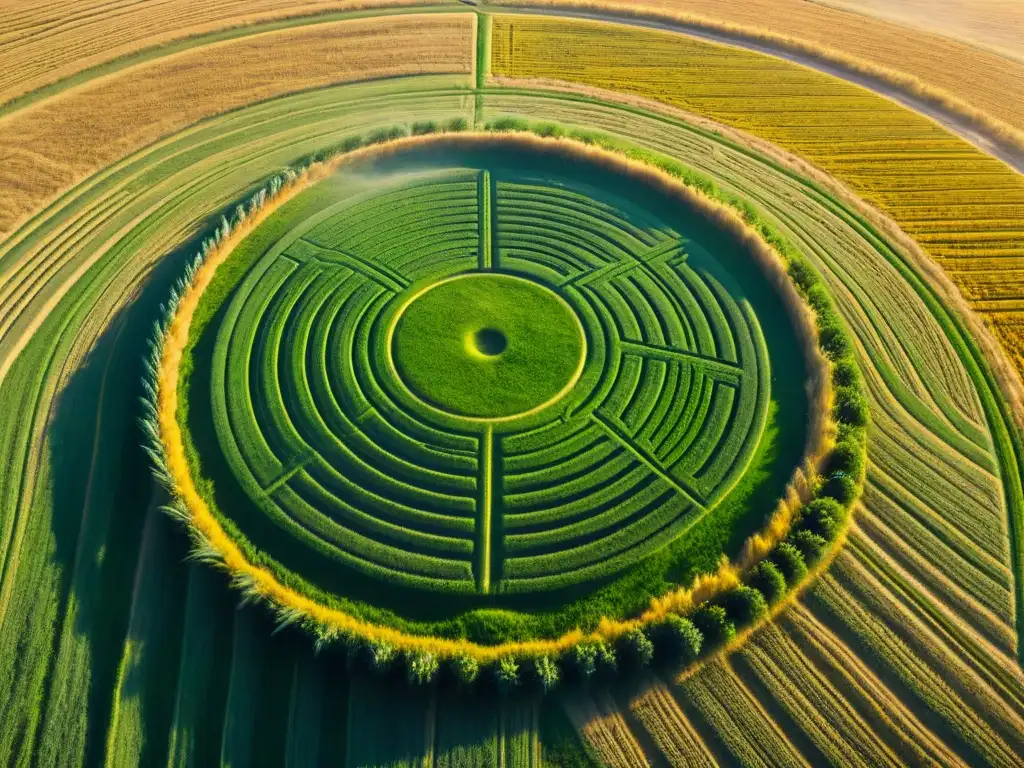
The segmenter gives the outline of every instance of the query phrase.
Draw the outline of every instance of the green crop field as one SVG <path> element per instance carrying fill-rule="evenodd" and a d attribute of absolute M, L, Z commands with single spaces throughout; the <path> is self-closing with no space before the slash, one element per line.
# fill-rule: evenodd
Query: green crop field
<path fill-rule="evenodd" d="M 782 300 L 748 262 L 741 244 L 634 183 L 628 196 L 614 173 L 561 162 L 561 170 L 542 154 L 500 149 L 486 156 L 461 149 L 419 159 L 414 152 L 372 170 L 348 169 L 295 197 L 246 236 L 222 267 L 196 310 L 205 319 L 191 330 L 190 374 L 181 385 L 194 472 L 202 475 L 210 505 L 240 533 L 250 550 L 365 616 L 382 607 L 404 618 L 441 621 L 433 630 L 473 638 L 475 614 L 441 620 L 446 612 L 515 607 L 520 634 L 532 623 L 521 597 L 547 591 L 545 629 L 595 628 L 609 600 L 585 597 L 584 585 L 612 577 L 669 546 L 662 568 L 713 567 L 721 550 L 716 539 L 687 541 L 686 533 L 707 516 L 717 528 L 758 526 L 766 511 L 750 500 L 780 494 L 800 460 L 807 437 L 803 364 Z M 637 604 L 657 595 L 634 580 L 603 590 Z M 794 427 L 764 436 L 769 415 Z M 739 511 L 731 518 L 714 519 L 719 505 Z M 422 589 L 440 597 L 420 605 Z M 771 398 L 772 368 L 781 396 Z"/>
<path fill-rule="evenodd" d="M 870 61 L 827 74 L 776 56 L 774 37 L 703 19 L 693 26 L 635 16 L 579 20 L 564 9 L 506 11 L 495 3 L 336 2 L 322 9 L 164 10 L 133 31 L 107 28 L 126 8 L 74 2 L 60 12 L 12 5 L 0 55 L 25 59 L 24 87 L 0 107 L 0 661 L 0 765 L 355 766 L 1018 765 L 1024 760 L 1022 394 L 1012 305 L 996 299 L 1020 283 L 1012 237 L 1021 227 L 1020 174 L 1011 151 L 959 102 L 927 102 L 928 118 L 868 90 Z M 43 32 L 77 23 L 108 39 L 28 61 Z M 729 35 L 729 47 L 692 36 L 694 29 Z M 900 86 L 889 57 L 882 91 Z"/>

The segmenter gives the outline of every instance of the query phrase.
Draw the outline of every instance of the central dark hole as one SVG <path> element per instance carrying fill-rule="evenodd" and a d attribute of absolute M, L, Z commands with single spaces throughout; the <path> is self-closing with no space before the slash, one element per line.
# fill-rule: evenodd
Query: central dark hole
<path fill-rule="evenodd" d="M 496 356 L 501 354 L 507 347 L 507 338 L 502 332 L 496 329 L 488 328 L 484 328 L 476 332 L 474 336 L 474 344 L 478 352 L 484 355 L 491 356 Z"/>

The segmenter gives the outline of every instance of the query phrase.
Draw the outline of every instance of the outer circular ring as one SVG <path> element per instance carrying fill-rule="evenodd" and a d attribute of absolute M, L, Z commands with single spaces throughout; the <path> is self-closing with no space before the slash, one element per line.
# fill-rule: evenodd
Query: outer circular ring
<path fill-rule="evenodd" d="M 173 495 L 175 513 L 186 519 L 207 560 L 219 563 L 249 598 L 265 602 L 287 623 L 298 622 L 323 642 L 346 636 L 387 643 L 402 651 L 430 653 L 449 658 L 464 655 L 485 663 L 508 657 L 525 658 L 556 654 L 584 642 L 612 640 L 623 633 L 655 623 L 667 615 L 692 604 L 695 594 L 686 586 L 652 600 L 650 607 L 635 618 L 617 619 L 605 618 L 594 632 L 571 631 L 557 638 L 514 641 L 493 645 L 410 633 L 366 620 L 314 600 L 281 581 L 273 572 L 254 563 L 225 529 L 196 487 L 185 452 L 181 426 L 178 422 L 178 380 L 182 358 L 199 298 L 209 285 L 216 270 L 246 234 L 315 181 L 344 164 L 418 146 L 468 145 L 486 147 L 508 142 L 575 158 L 600 160 L 655 187 L 696 210 L 715 215 L 720 225 L 758 246 L 757 266 L 775 283 L 793 305 L 792 320 L 807 349 L 812 399 L 829 400 L 829 362 L 822 353 L 812 315 L 803 310 L 804 300 L 788 276 L 785 263 L 736 212 L 659 169 L 612 152 L 561 139 L 472 133 L 451 135 L 427 135 L 365 147 L 308 168 L 274 197 L 272 203 L 248 218 L 240 230 L 219 240 L 200 267 L 190 274 L 162 330 L 157 349 L 153 403 L 158 429 L 155 448 L 162 455 L 168 488 Z M 815 470 L 828 451 L 837 424 L 828 412 L 818 419 L 807 443 L 804 465 L 797 470 L 797 478 Z M 791 518 L 786 514 L 747 541 L 743 557 L 761 557 L 788 533 Z M 718 572 L 699 577 L 701 601 L 736 585 L 738 567 L 723 562 Z"/>

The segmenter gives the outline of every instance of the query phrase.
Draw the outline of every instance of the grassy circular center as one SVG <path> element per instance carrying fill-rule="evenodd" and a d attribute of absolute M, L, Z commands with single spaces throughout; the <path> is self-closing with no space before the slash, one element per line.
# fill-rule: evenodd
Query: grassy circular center
<path fill-rule="evenodd" d="M 406 298 L 394 327 L 391 349 L 396 370 L 401 381 L 418 399 L 446 413 L 477 420 L 509 419 L 527 415 L 554 403 L 570 390 L 581 374 L 585 353 L 584 328 L 569 304 L 550 288 L 515 275 L 491 272 L 462 274 L 436 282 Z"/>

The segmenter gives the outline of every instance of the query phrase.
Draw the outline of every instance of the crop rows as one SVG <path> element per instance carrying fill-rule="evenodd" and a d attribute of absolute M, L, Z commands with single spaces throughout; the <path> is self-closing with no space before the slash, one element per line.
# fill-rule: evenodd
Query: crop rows
<path fill-rule="evenodd" d="M 557 281 L 596 310 L 601 329 L 610 328 L 607 350 L 594 345 L 615 373 L 604 399 L 587 422 L 576 418 L 502 441 L 506 482 L 506 552 L 513 553 L 505 572 L 533 579 L 592 565 L 610 554 L 625 563 L 629 539 L 620 533 L 599 537 L 603 528 L 614 529 L 641 512 L 629 533 L 647 552 L 678 536 L 680 529 L 693 523 L 679 497 L 695 512 L 716 502 L 713 490 L 729 489 L 729 473 L 742 468 L 757 442 L 749 433 L 767 402 L 767 365 L 752 315 L 742 312 L 711 274 L 686 263 L 685 247 L 665 233 L 641 229 L 638 221 L 629 222 L 577 194 L 552 192 L 532 184 L 499 184 L 497 199 L 500 264 Z M 571 558 L 551 549 L 551 542 L 584 541 Z M 580 476 L 592 478 L 592 491 L 585 497 L 572 489 Z M 559 452 L 575 457 L 571 464 L 552 461 Z M 550 555 L 530 557 L 530 549 L 550 551 Z M 559 503 L 560 495 L 574 498 L 570 504 Z"/>
<path fill-rule="evenodd" d="M 393 121 L 397 114 L 418 121 L 463 115 L 461 94 L 425 98 L 409 82 L 308 93 L 291 102 L 266 105 L 257 114 L 236 112 L 154 146 L 109 169 L 102 183 L 88 182 L 0 246 L 5 270 L 25 266 L 50 293 L 24 305 L 43 321 L 4 379 L 3 449 L 7 471 L 0 479 L 0 549 L 4 558 L 1 643 L 5 698 L 0 753 L 34 755 L 36 737 L 46 744 L 38 755 L 44 763 L 60 754 L 73 763 L 106 753 L 115 679 L 121 663 L 131 605 L 162 605 L 164 613 L 199 617 L 190 607 L 203 597 L 187 596 L 186 544 L 161 522 L 159 557 L 138 557 L 144 520 L 163 514 L 147 502 L 153 490 L 143 459 L 120 461 L 138 441 L 131 408 L 151 322 L 183 264 L 184 253 L 177 253 L 158 270 L 152 268 L 209 217 L 210 206 L 226 206 L 247 190 L 255 177 L 268 175 L 301 153 Z M 223 714 L 224 698 L 217 678 L 179 677 L 177 628 L 161 634 L 169 640 L 135 659 L 144 670 L 122 694 L 141 709 L 143 737 L 156 747 L 171 729 L 174 706 L 166 704 L 167 693 L 214 685 L 207 701 Z M 218 716 L 199 718 L 197 751 L 200 761 L 219 754 Z M 230 666 L 232 621 L 214 627 L 219 667 Z M 54 311 L 43 311 L 56 283 L 88 265 L 88 276 L 60 290 Z M 56 461 L 50 447 L 55 437 L 83 447 L 82 454 Z M 139 731 L 109 742 L 131 755 L 139 748 Z M 352 99 L 379 98 L 383 114 L 352 109 Z M 221 607 L 230 599 L 215 578 Z M 119 320 L 122 333 L 108 332 L 113 318 Z M 255 163 L 239 169 L 239 156 L 248 156 Z"/>
<path fill-rule="evenodd" d="M 45 288 L 3 308 L 26 319 L 5 335 L 0 448 L 7 471 L 0 478 L 0 694 L 0 762 L 55 764 L 162 762 L 209 764 L 258 756 L 274 764 L 304 765 L 320 761 L 384 762 L 396 732 L 366 748 L 346 745 L 349 718 L 360 716 L 356 728 L 393 722 L 425 722 L 427 702 L 350 696 L 344 663 L 326 654 L 319 657 L 252 611 L 231 612 L 234 596 L 201 564 L 182 566 L 186 545 L 155 507 L 142 457 L 132 458 L 138 438 L 133 410 L 149 326 L 185 258 L 176 248 L 209 217 L 297 156 L 397 121 L 440 121 L 469 115 L 468 95 L 444 81 L 415 80 L 313 91 L 239 110 L 148 147 L 85 183 L 93 164 L 62 177 L 68 194 L 0 240 L 0 265 L 25 271 L 4 285 Z M 1015 658 L 1013 571 L 1001 516 L 1006 476 L 984 380 L 971 370 L 971 357 L 920 290 L 883 252 L 891 244 L 819 189 L 781 171 L 776 163 L 724 139 L 628 110 L 506 91 L 480 97 L 486 110 L 596 127 L 681 159 L 753 203 L 821 266 L 860 345 L 872 393 L 871 411 L 886 410 L 885 434 L 873 430 L 866 508 L 835 579 L 784 613 L 776 625 L 794 642 L 793 667 L 809 666 L 871 727 L 870 749 L 887 749 L 907 764 L 1013 764 L 1022 688 Z M 683 738 L 688 759 L 739 765 L 724 739 L 687 707 L 665 705 L 644 717 L 616 719 L 611 741 L 586 718 L 605 724 L 615 708 L 604 699 L 577 722 L 628 760 L 643 729 Z M 812 736 L 847 724 L 825 713 L 788 711 L 742 662 L 729 661 L 746 695 L 809 763 L 826 763 Z M 1019 218 L 1019 201 L 996 205 L 986 196 L 938 184 L 916 194 L 919 211 L 904 208 L 904 221 L 930 222 L 929 206 L 941 204 L 948 220 L 980 218 L 968 231 Z M 989 289 L 1006 257 L 993 255 L 969 260 Z M 88 143 L 98 132 L 88 125 L 66 141 L 84 159 L 101 158 Z M 992 728 L 952 727 L 976 708 L 992 718 Z M 854 618 L 846 609 L 867 590 L 878 597 Z M 888 635 L 900 638 L 908 653 L 877 652 Z M 921 469 L 954 480 L 952 488 L 920 480 Z M 957 687 L 933 697 L 931 671 Z M 664 695 L 686 701 L 674 682 Z M 137 111 L 140 125 L 152 125 L 152 114 Z M 420 763 L 438 756 L 421 745 Z M 86 91 L 65 93 L 61 100 L 90 96 Z M 159 528 L 142 540 L 147 520 Z M 116 144 L 118 154 L 143 144 Z M 755 640 L 771 650 L 774 636 Z M 952 179 L 984 182 L 987 175 Z M 143 26 L 116 23 L 130 33 Z M 4 136 L 29 134 L 4 127 Z M 185 124 L 172 121 L 158 135 Z"/>
<path fill-rule="evenodd" d="M 956 356 L 955 347 L 919 294 L 898 275 L 896 261 L 868 235 L 865 218 L 858 218 L 813 187 L 782 173 L 779 167 L 697 131 L 635 111 L 539 94 L 495 94 L 487 100 L 491 114 L 538 114 L 570 124 L 586 125 L 627 136 L 640 144 L 681 159 L 758 205 L 822 265 L 844 314 L 867 353 L 861 356 L 871 395 L 874 427 L 869 438 L 870 470 L 862 527 L 881 551 L 875 557 L 892 562 L 919 611 L 937 621 L 963 659 L 1005 670 L 1015 665 L 1016 641 L 1012 575 L 1000 483 L 991 473 L 996 455 L 985 433 L 984 380 L 968 378 Z M 859 712 L 879 711 L 874 702 L 902 697 L 925 682 L 909 672 L 904 686 L 894 687 L 886 657 L 868 653 L 848 634 L 849 650 L 828 640 L 829 653 L 845 654 L 839 668 L 852 675 L 832 694 L 854 702 Z M 942 764 L 956 764 L 958 748 L 935 723 L 928 704 L 910 707 L 889 705 L 893 726 L 885 717 L 871 716 L 872 727 L 904 761 L 922 760 L 918 747 Z M 827 762 L 805 733 L 815 734 L 824 714 L 808 707 L 786 715 L 781 691 L 775 692 L 744 676 L 744 682 L 764 709 L 766 718 L 782 727 L 807 763 Z M 679 716 L 668 708 L 660 718 L 647 712 L 641 727 L 657 735 Z M 694 718 L 688 709 L 687 720 L 714 746 L 724 735 Z M 838 672 L 827 656 L 809 655 L 809 661 L 835 680 Z M 1021 694 L 1020 682 L 1002 681 L 999 700 L 1015 700 Z M 717 758 L 729 764 L 740 759 L 728 750 Z M 913 332 L 893 331 L 913 317 Z M 876 306 L 870 315 L 861 308 L 864 302 Z M 908 729 L 917 734 L 912 740 L 901 737 Z M 888 626 L 898 629 L 906 619 L 898 619 Z M 688 680 L 677 696 L 688 696 Z M 970 597 L 957 588 L 970 584 Z M 748 726 L 728 738 L 741 738 Z"/>
<path fill-rule="evenodd" d="M 213 370 L 225 372 L 214 380 L 214 412 L 222 444 L 235 472 L 258 486 L 254 499 L 268 515 L 286 515 L 292 530 L 308 532 L 311 543 L 342 554 L 344 560 L 399 576 L 471 584 L 475 487 L 475 439 L 436 431 L 384 397 L 353 351 L 365 347 L 375 309 L 406 280 L 399 268 L 415 276 L 417 263 L 444 269 L 448 260 L 464 268 L 476 263 L 477 229 L 476 183 L 453 183 L 413 189 L 397 198 L 391 194 L 349 213 L 359 223 L 338 236 L 333 216 L 305 231 L 292 230 L 254 269 L 238 292 L 219 332 Z M 376 259 L 379 250 L 396 255 L 396 263 Z M 390 226 L 378 226 L 382 210 Z"/>
<path fill-rule="evenodd" d="M 493 73 L 519 79 L 541 78 L 563 80 L 655 99 L 760 136 L 813 162 L 885 212 L 938 261 L 976 308 L 988 315 L 1020 368 L 1024 371 L 1024 340 L 1019 312 L 1024 290 L 1024 230 L 1024 182 L 1016 172 L 925 119 L 868 91 L 789 63 L 739 49 L 718 46 L 674 35 L 603 24 L 498 17 L 494 27 Z"/>
<path fill-rule="evenodd" d="M 472 16 L 468 15 L 397 17 L 382 23 L 380 19 L 359 19 L 283 30 L 156 59 L 109 78 L 100 78 L 71 90 L 55 102 L 43 103 L 0 118 L 0 146 L 11 159 L 0 171 L 0 180 L 11 191 L 0 200 L 0 231 L 6 231 L 63 190 L 165 136 L 211 116 L 279 95 L 336 84 L 414 74 L 456 75 L 464 83 L 471 69 Z"/>

